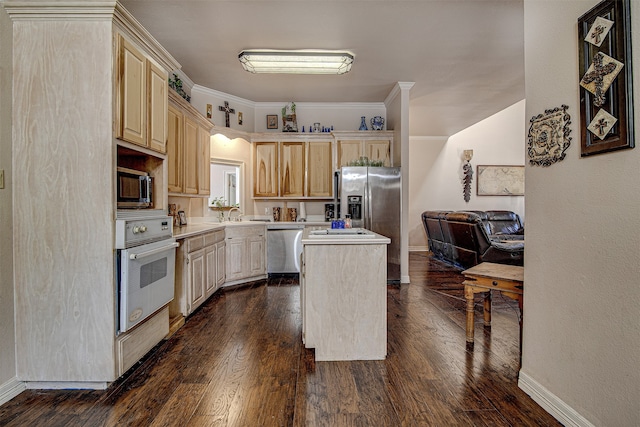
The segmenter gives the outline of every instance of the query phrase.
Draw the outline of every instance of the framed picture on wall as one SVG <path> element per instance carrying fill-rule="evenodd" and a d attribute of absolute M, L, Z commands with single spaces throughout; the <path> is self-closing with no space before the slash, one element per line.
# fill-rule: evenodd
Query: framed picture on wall
<path fill-rule="evenodd" d="M 266 116 L 267 122 L 267 129 L 278 129 L 278 116 L 276 115 L 268 115 Z"/>
<path fill-rule="evenodd" d="M 524 166 L 496 165 L 477 165 L 477 176 L 476 180 L 477 186 L 477 196 L 524 196 Z"/>
<path fill-rule="evenodd" d="M 634 148 L 633 99 L 631 56 L 630 0 L 606 0 L 601 2 L 578 19 L 580 104 L 581 157 L 623 149 Z"/>

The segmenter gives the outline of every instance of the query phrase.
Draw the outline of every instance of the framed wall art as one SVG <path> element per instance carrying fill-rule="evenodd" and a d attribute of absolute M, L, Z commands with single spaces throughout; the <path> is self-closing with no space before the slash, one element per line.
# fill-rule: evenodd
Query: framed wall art
<path fill-rule="evenodd" d="M 524 196 L 524 166 L 514 165 L 477 165 L 477 176 L 476 180 L 477 186 L 477 196 Z"/>
<path fill-rule="evenodd" d="M 580 103 L 581 157 L 634 147 L 633 102 L 631 55 L 630 0 L 604 0 L 578 19 Z"/>
<path fill-rule="evenodd" d="M 528 132 L 527 145 L 527 153 L 529 157 L 530 165 L 549 166 L 564 159 L 566 155 L 565 151 L 570 147 L 571 137 L 568 135 L 572 132 L 569 126 L 571 123 L 570 116 L 567 112 L 568 106 L 563 104 L 562 106 L 547 110 L 542 114 L 535 116 L 530 119 L 531 124 Z"/>
<path fill-rule="evenodd" d="M 266 116 L 267 124 L 267 129 L 278 129 L 278 116 L 276 115 L 268 115 Z"/>

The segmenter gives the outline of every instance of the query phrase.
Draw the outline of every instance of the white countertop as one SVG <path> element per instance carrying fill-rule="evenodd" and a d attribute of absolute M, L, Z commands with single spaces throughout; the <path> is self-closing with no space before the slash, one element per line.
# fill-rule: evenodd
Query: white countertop
<path fill-rule="evenodd" d="M 391 240 L 389 238 L 376 233 L 371 232 L 374 236 L 368 236 L 350 235 L 346 234 L 342 235 L 333 235 L 323 236 L 322 238 L 310 237 L 311 227 L 304 230 L 302 237 L 302 245 L 355 245 L 353 244 L 362 245 L 373 245 L 390 244 Z"/>
<path fill-rule="evenodd" d="M 178 240 L 204 233 L 217 230 L 223 230 L 227 227 L 265 226 L 268 229 L 278 228 L 317 227 L 329 227 L 331 222 L 322 222 L 318 221 L 306 222 L 282 222 L 254 221 L 248 220 L 238 221 L 216 222 L 212 219 L 211 222 L 203 222 L 198 220 L 194 221 L 189 221 L 188 225 L 180 227 L 173 227 L 173 237 Z"/>

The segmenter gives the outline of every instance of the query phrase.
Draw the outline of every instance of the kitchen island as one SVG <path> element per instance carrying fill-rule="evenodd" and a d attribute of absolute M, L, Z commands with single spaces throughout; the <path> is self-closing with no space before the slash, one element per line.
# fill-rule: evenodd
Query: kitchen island
<path fill-rule="evenodd" d="M 341 230 L 321 230 L 305 229 L 302 239 L 303 246 L 301 283 L 302 338 L 306 348 L 315 348 L 315 361 L 362 360 L 384 360 L 387 353 L 386 289 L 387 267 L 386 257 L 389 238 L 363 229 Z"/>

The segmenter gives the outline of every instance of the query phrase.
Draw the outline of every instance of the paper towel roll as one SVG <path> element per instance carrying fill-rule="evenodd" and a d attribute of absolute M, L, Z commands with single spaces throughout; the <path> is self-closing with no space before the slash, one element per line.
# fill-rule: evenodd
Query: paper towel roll
<path fill-rule="evenodd" d="M 307 220 L 306 219 L 306 211 L 305 202 L 300 202 L 299 217 L 301 219 Z"/>

